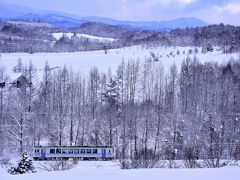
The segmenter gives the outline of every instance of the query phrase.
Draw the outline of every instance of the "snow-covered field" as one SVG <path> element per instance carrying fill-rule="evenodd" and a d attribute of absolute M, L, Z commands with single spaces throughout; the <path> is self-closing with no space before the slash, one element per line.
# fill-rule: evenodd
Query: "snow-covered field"
<path fill-rule="evenodd" d="M 167 69 L 175 62 L 179 70 L 183 60 L 189 56 L 192 57 L 194 57 L 194 53 L 189 55 L 188 50 L 191 49 L 195 49 L 192 47 L 170 47 L 166 48 L 162 47 L 152 48 L 148 48 L 140 46 L 129 47 L 109 50 L 106 55 L 103 50 L 97 51 L 78 52 L 66 53 L 37 53 L 33 54 L 25 53 L 2 53 L 0 57 L 0 64 L 4 66 L 7 72 L 7 74 L 11 74 L 13 68 L 16 64 L 18 59 L 20 58 L 24 64 L 29 64 L 30 60 L 37 67 L 39 74 L 44 67 L 47 60 L 51 68 L 52 67 L 63 67 L 64 65 L 71 66 L 75 70 L 85 74 L 87 74 L 90 68 L 94 66 L 98 67 L 99 71 L 107 72 L 110 67 L 114 73 L 118 66 L 124 58 L 125 61 L 132 60 L 139 60 L 142 62 L 148 61 L 152 57 L 150 53 L 154 53 L 159 60 L 158 62 L 150 62 L 156 64 L 160 62 L 164 65 L 165 69 Z M 202 55 L 200 47 L 199 49 L 199 53 L 196 54 L 197 58 L 202 62 L 215 61 L 220 62 L 224 62 L 228 61 L 231 57 L 238 58 L 240 54 L 223 54 L 219 51 L 215 50 L 214 52 L 203 54 Z M 177 55 L 177 51 L 178 49 L 181 55 Z M 185 51 L 185 54 L 182 53 Z"/>
<path fill-rule="evenodd" d="M 65 171 L 43 172 L 38 172 L 33 174 L 17 175 L 9 175 L 5 170 L 0 168 L 0 180 L 62 180 L 75 180 L 79 179 L 90 180 L 96 179 L 101 180 L 147 180 L 145 179 L 154 180 L 215 180 L 227 180 L 225 179 L 234 180 L 238 180 L 240 177 L 240 167 L 228 167 L 216 169 L 154 169 L 143 169 L 125 170 L 121 170 L 117 164 L 113 162 L 96 162 L 92 161 L 88 162 L 84 161 L 80 161 L 76 168 L 69 170 Z"/>

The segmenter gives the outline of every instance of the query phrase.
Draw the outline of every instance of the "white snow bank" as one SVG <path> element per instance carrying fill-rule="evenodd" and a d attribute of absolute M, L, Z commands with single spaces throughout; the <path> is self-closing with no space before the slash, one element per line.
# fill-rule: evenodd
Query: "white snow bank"
<path fill-rule="evenodd" d="M 113 38 L 108 38 L 95 36 L 86 34 L 77 34 L 77 37 L 81 38 L 84 37 L 82 38 L 87 38 L 93 40 L 98 40 L 102 42 L 109 42 L 107 41 L 112 42 L 116 40 Z"/>
<path fill-rule="evenodd" d="M 63 38 L 63 34 L 64 35 L 70 39 L 71 39 L 71 38 L 73 35 L 73 33 L 64 33 L 60 32 L 58 33 L 53 33 L 52 36 L 57 40 L 59 40 L 62 36 Z"/>
<path fill-rule="evenodd" d="M 77 33 L 76 36 L 79 38 L 87 38 L 91 40 L 97 40 L 101 42 L 112 42 L 116 40 L 113 38 L 108 38 L 95 36 L 86 34 L 81 34 Z M 58 40 L 64 35 L 70 39 L 75 35 L 72 33 L 67 33 L 59 32 L 57 33 L 53 33 L 52 36 L 57 40 Z"/>
<path fill-rule="evenodd" d="M 10 175 L 6 173 L 3 169 L 0 169 L 0 179 L 3 180 L 64 180 L 73 180 L 82 179 L 91 180 L 95 179 L 102 180 L 144 180 L 148 179 L 155 180 L 194 180 L 215 180 L 238 179 L 240 176 L 240 168 L 232 167 L 223 168 L 217 169 L 142 169 L 126 170 L 122 170 L 112 162 L 95 162 L 89 161 L 91 162 L 79 162 L 79 164 L 76 168 L 66 171 L 44 172 L 39 172 L 34 174 L 16 175 Z"/>
<path fill-rule="evenodd" d="M 2 180 L 1 177 L 1 176 L 6 175 L 7 175 L 7 170 L 0 167 L 0 179 Z"/>

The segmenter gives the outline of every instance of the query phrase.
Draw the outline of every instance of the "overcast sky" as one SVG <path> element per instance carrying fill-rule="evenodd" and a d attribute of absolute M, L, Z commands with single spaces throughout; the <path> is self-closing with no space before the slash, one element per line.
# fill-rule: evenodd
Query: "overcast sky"
<path fill-rule="evenodd" d="M 145 21 L 154 20 L 167 20 L 176 18 L 181 17 L 196 17 L 201 19 L 209 23 L 218 23 L 223 22 L 229 24 L 240 25 L 240 0 L 0 0 L 0 3 L 3 2 L 14 4 L 22 4 L 22 5 L 39 9 L 44 9 L 48 10 L 61 11 L 73 14 L 91 16 L 99 16 L 112 18 L 122 20 L 147 20 Z"/>

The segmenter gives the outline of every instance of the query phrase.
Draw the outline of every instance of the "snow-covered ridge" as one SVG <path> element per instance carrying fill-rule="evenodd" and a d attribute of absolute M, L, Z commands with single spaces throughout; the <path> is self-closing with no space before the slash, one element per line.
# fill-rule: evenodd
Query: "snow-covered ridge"
<path fill-rule="evenodd" d="M 95 36 L 86 34 L 82 34 L 76 33 L 78 34 L 71 33 L 67 33 L 59 32 L 57 33 L 53 33 L 52 36 L 57 40 L 58 40 L 62 37 L 65 36 L 69 38 L 70 39 L 75 36 L 79 38 L 86 38 L 94 41 L 95 40 L 102 42 L 112 42 L 116 40 L 117 39 L 112 38 L 108 38 Z"/>
<path fill-rule="evenodd" d="M 49 27 L 50 28 L 54 26 L 52 25 L 47 23 L 33 22 L 18 21 L 6 21 L 9 23 L 17 25 L 23 25 L 35 27 Z"/>

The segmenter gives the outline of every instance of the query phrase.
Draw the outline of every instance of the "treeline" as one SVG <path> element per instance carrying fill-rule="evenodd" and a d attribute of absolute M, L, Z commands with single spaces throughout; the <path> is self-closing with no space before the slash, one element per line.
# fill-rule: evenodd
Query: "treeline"
<path fill-rule="evenodd" d="M 120 159 L 123 167 L 127 167 L 128 158 L 134 162 L 140 162 L 144 167 L 148 167 L 151 163 L 163 159 L 172 161 L 185 158 L 193 167 L 197 159 L 203 159 L 212 167 L 220 167 L 220 159 L 240 159 L 240 60 L 231 60 L 225 64 L 219 64 L 215 62 L 200 63 L 196 58 L 192 59 L 188 58 L 183 61 L 180 70 L 174 64 L 167 70 L 159 63 L 141 63 L 137 61 L 122 62 L 118 67 L 116 72 L 103 73 L 98 71 L 97 67 L 93 67 L 88 74 L 80 74 L 67 67 L 53 69 L 46 63 L 42 79 L 36 79 L 36 70 L 32 64 L 25 68 L 20 60 L 13 71 L 23 74 L 17 83 L 2 88 L 0 92 L 1 101 L 0 112 L 0 154 L 4 156 L 25 151 L 32 152 L 33 145 L 105 145 L 114 146 L 116 153 L 116 158 Z M 1 66 L 0 82 L 10 83 Z"/>
<path fill-rule="evenodd" d="M 180 45 L 180 46 L 184 44 L 186 45 L 201 46 L 205 45 L 206 43 L 210 43 L 214 46 L 218 46 L 221 47 L 223 52 L 226 53 L 230 53 L 238 51 L 239 53 L 240 47 L 240 27 L 238 26 L 220 24 L 218 25 L 211 25 L 204 27 L 191 28 L 181 29 L 176 29 L 171 31 L 170 34 L 173 38 L 173 42 L 171 42 L 175 45 Z"/>
<path fill-rule="evenodd" d="M 98 36 L 109 37 L 119 39 L 122 45 L 135 44 L 154 44 L 168 46 L 195 46 L 200 47 L 204 46 L 209 43 L 213 46 L 217 46 L 221 47 L 224 53 L 232 53 L 240 50 L 240 27 L 238 26 L 226 25 L 222 24 L 216 25 L 211 25 L 203 27 L 190 28 L 180 29 L 176 29 L 169 32 L 146 31 L 137 30 L 132 29 L 128 27 L 124 27 L 109 25 L 101 23 L 88 22 L 81 25 L 78 29 L 73 29 L 78 32 L 90 34 Z"/>
<path fill-rule="evenodd" d="M 69 29 L 62 29 L 51 27 L 50 25 L 33 22 L 24 22 L 6 23 L 0 22 L 0 35 L 1 39 L 0 44 L 0 52 L 26 52 L 30 53 L 41 52 L 72 52 L 79 51 L 102 50 L 117 48 L 141 44 L 166 46 L 193 46 L 202 47 L 208 45 L 220 47 L 223 53 L 230 53 L 239 52 L 240 48 L 240 27 L 222 24 L 203 27 L 180 29 L 176 29 L 169 32 L 144 31 L 140 30 L 134 30 L 128 27 L 123 27 L 91 22 L 83 23 L 79 28 Z M 117 39 L 113 42 L 103 42 L 86 38 L 79 38 L 76 34 L 81 33 L 93 35 L 101 37 L 108 37 Z M 52 34 L 57 32 L 72 33 L 74 34 L 71 38 L 64 36 L 57 40 L 53 38 Z"/>

